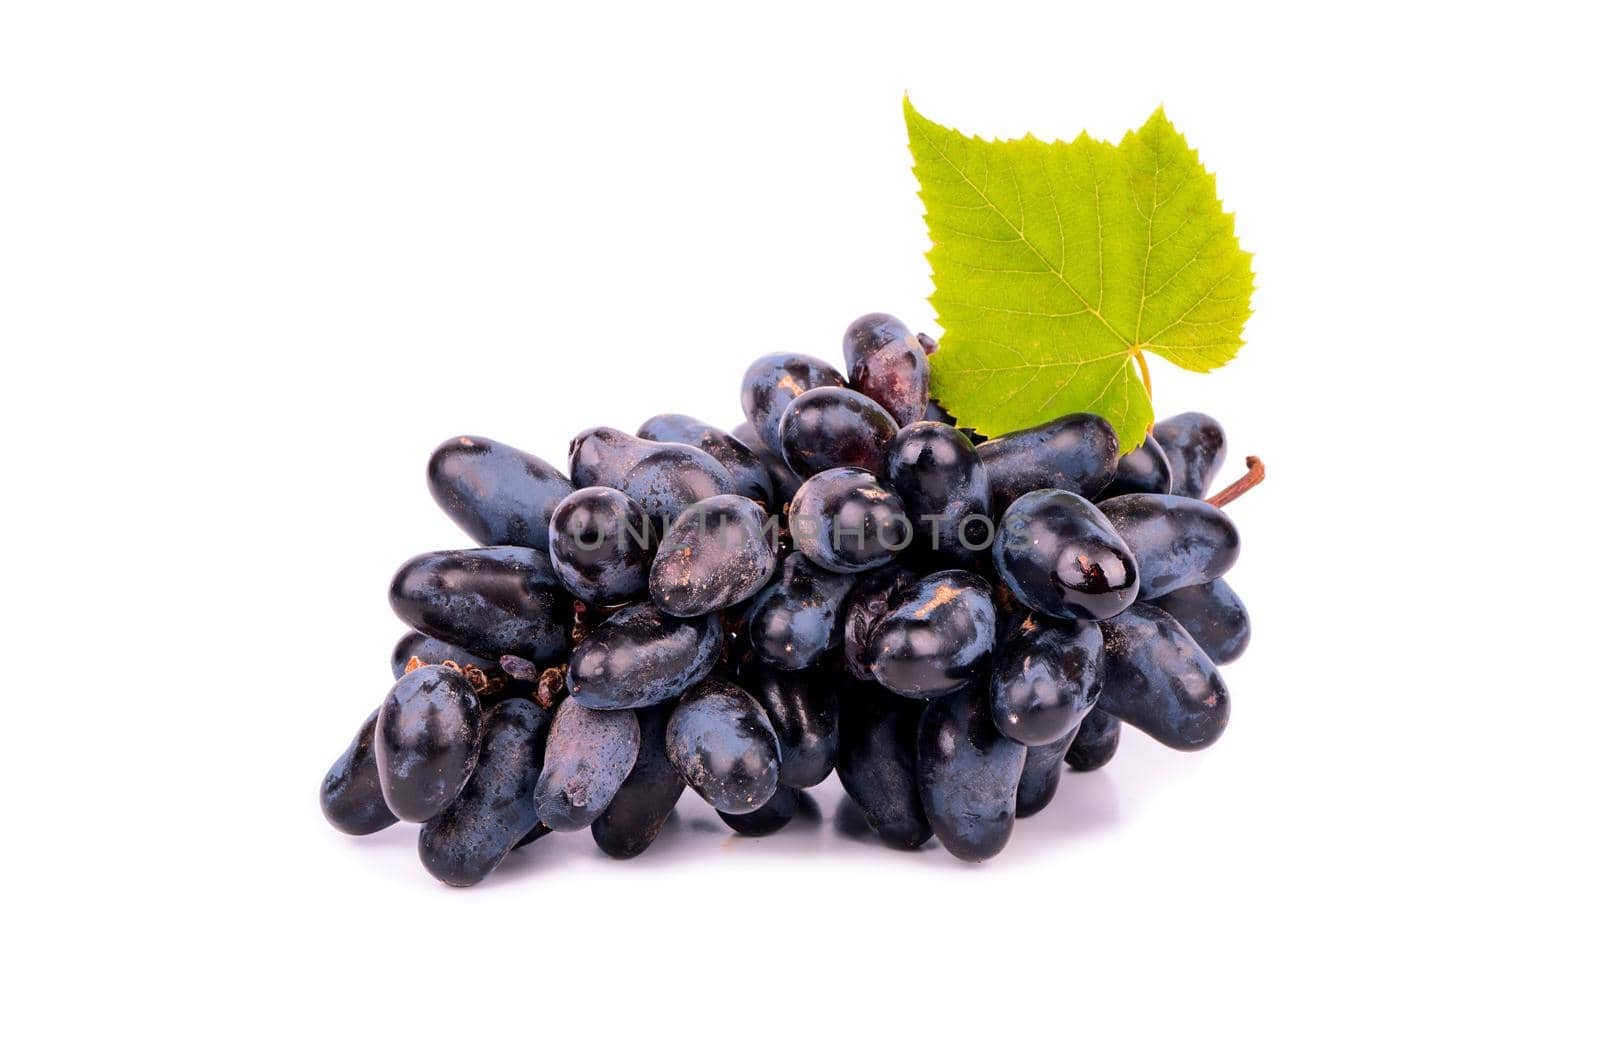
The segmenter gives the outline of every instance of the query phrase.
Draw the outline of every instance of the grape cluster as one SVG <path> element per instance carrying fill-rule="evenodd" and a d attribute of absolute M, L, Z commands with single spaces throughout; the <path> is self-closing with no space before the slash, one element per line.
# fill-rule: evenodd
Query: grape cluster
<path fill-rule="evenodd" d="M 888 314 L 856 320 L 844 335 L 844 371 L 808 355 L 766 355 L 746 370 L 741 391 L 745 421 L 730 433 L 684 415 L 657 415 L 633 432 L 593 427 L 571 441 L 567 475 L 534 456 L 482 437 L 456 437 L 433 451 L 426 477 L 435 500 L 480 547 L 424 553 L 401 566 L 390 587 L 391 607 L 410 628 L 392 653 L 393 688 L 323 779 L 321 808 L 336 829 L 361 836 L 404 820 L 422 824 L 418 852 L 429 873 L 454 886 L 480 882 L 513 850 L 548 833 L 588 830 L 605 854 L 628 859 L 651 845 L 687 786 L 707 801 L 736 833 L 765 834 L 783 827 L 810 788 L 834 773 L 877 835 L 890 846 L 914 848 L 934 837 L 959 859 L 983 861 L 1004 848 L 1016 818 L 1038 813 L 1056 793 L 1063 766 L 1090 771 L 1111 760 L 1124 722 L 1174 749 L 1193 750 L 1215 743 L 1229 721 L 1230 697 L 1216 667 L 1242 654 L 1251 633 L 1245 607 L 1221 578 L 1238 558 L 1239 535 L 1217 499 L 1203 500 L 1226 451 L 1219 423 L 1198 412 L 1168 418 L 1125 457 L 1108 422 L 1081 412 L 990 440 L 959 427 L 929 396 L 929 359 L 938 346 Z"/>

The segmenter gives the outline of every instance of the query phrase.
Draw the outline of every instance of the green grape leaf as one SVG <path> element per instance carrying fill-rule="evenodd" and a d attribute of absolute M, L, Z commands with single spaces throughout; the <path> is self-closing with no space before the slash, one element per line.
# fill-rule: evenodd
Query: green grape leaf
<path fill-rule="evenodd" d="M 1125 452 L 1140 444 L 1155 417 L 1143 375 L 1150 352 L 1188 370 L 1206 372 L 1231 360 L 1240 348 L 1254 283 L 1250 254 L 1241 251 L 1232 222 L 1216 195 L 1215 180 L 1161 110 L 1116 146 L 1082 134 L 1070 143 L 1036 140 L 985 141 L 930 122 L 906 100 L 904 113 L 933 248 L 928 253 L 936 289 L 931 301 L 944 332 L 932 366 L 933 395 L 964 425 L 994 436 L 1080 410 L 1098 413 L 1114 425 Z"/>

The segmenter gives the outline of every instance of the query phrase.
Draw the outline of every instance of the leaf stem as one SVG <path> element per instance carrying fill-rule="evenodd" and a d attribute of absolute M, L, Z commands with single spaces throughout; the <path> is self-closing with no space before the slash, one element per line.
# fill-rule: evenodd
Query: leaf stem
<path fill-rule="evenodd" d="M 1152 382 L 1148 364 L 1142 348 L 1135 348 L 1134 357 L 1138 365 L 1143 385 L 1149 398 L 1153 399 Z"/>
<path fill-rule="evenodd" d="M 1246 474 L 1206 500 L 1212 506 L 1222 508 L 1260 484 L 1265 478 L 1265 465 L 1257 456 L 1246 456 Z"/>

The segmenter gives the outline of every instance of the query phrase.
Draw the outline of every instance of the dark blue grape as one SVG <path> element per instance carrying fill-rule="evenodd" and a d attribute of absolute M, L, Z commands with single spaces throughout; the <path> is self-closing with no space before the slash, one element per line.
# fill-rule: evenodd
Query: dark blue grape
<path fill-rule="evenodd" d="M 853 372 L 868 353 L 886 346 L 901 344 L 909 340 L 926 353 L 926 349 L 901 319 L 886 313 L 869 313 L 858 318 L 848 325 L 843 338 L 842 352 L 847 374 Z"/>
<path fill-rule="evenodd" d="M 1226 455 L 1227 448 L 1224 430 L 1217 420 L 1201 412 L 1188 412 L 1164 419 L 1156 423 L 1151 432 L 1166 454 L 1171 465 L 1173 482 L 1171 493 L 1185 497 L 1204 498 Z"/>
<path fill-rule="evenodd" d="M 847 382 L 845 376 L 826 362 L 810 356 L 779 353 L 758 358 L 746 371 L 741 384 L 741 403 L 747 420 L 763 444 L 773 452 L 782 452 L 780 422 L 790 403 L 804 392 L 820 387 L 844 387 Z"/>
<path fill-rule="evenodd" d="M 1228 692 L 1214 664 L 1175 619 L 1154 605 L 1139 603 L 1102 625 L 1106 644 L 1105 685 L 1096 706 L 1169 747 L 1185 750 L 1199 750 L 1215 742 L 1226 728 L 1230 708 Z"/>
<path fill-rule="evenodd" d="M 1098 507 L 1134 556 L 1139 572 L 1139 599 L 1144 600 L 1160 597 L 1182 587 L 1208 582 L 1224 575 L 1238 559 L 1241 541 L 1237 529 L 1225 512 L 1201 500 L 1171 495 L 1138 495 L 1123 495 L 1105 501 Z"/>
<path fill-rule="evenodd" d="M 901 499 L 912 524 L 918 549 L 969 565 L 991 541 L 992 527 L 988 520 L 991 504 L 987 470 L 970 439 L 952 427 L 934 422 L 920 422 L 903 427 L 890 445 L 887 462 L 887 479 Z"/>
<path fill-rule="evenodd" d="M 1143 568 L 1100 510 L 1081 496 L 1062 490 L 1039 490 L 1014 501 L 1001 521 L 992 550 L 995 573 L 1017 600 L 1036 612 L 1060 618 L 1106 619 L 1123 610 L 1137 598 Z"/>
<path fill-rule="evenodd" d="M 843 657 L 847 668 L 853 676 L 864 681 L 872 681 L 869 646 L 871 634 L 883 616 L 897 605 L 899 594 L 917 581 L 917 574 L 902 565 L 891 565 L 864 574 L 857 579 L 847 596 L 844 607 Z"/>
<path fill-rule="evenodd" d="M 569 698 L 558 705 L 546 742 L 543 768 L 538 778 L 535 794 L 538 819 L 554 831 L 577 831 L 590 825 L 608 806 L 634 766 L 640 747 L 640 726 L 631 710 L 598 711 L 585 707 Z"/>
<path fill-rule="evenodd" d="M 986 860 L 1001 852 L 1010 837 L 1016 816 L 1018 789 L 1026 757 L 1026 747 L 1000 735 L 990 719 L 987 694 L 978 688 L 944 697 L 929 704 L 921 718 L 917 743 L 918 785 L 923 807 L 932 829 L 949 852 L 960 859 L 975 862 Z"/>
<path fill-rule="evenodd" d="M 665 732 L 672 709 L 671 703 L 636 709 L 640 733 L 639 751 L 632 769 L 603 812 L 591 826 L 592 837 L 601 850 L 613 858 L 625 859 L 637 856 L 653 843 L 675 807 L 685 786 L 683 779 L 666 755 Z"/>
<path fill-rule="evenodd" d="M 1120 458 L 1113 479 L 1095 499 L 1100 501 L 1123 494 L 1166 494 L 1172 491 L 1173 471 L 1166 455 L 1153 436 L 1147 435 L 1142 443 Z"/>
<path fill-rule="evenodd" d="M 438 665 L 451 661 L 464 669 L 471 667 L 487 672 L 499 671 L 498 659 L 479 655 L 416 631 L 409 631 L 398 640 L 391 654 L 391 668 L 393 676 L 398 679 L 407 672 L 407 668 L 413 659 L 419 660 L 421 665 Z"/>
<path fill-rule="evenodd" d="M 702 450 L 684 444 L 655 442 L 634 437 L 615 429 L 601 427 L 588 430 L 572 440 L 570 460 L 574 483 L 581 487 L 600 486 L 615 487 L 639 503 L 657 526 L 670 523 L 686 506 L 714 495 L 735 493 L 734 477 L 714 458 Z"/>
<path fill-rule="evenodd" d="M 747 837 L 760 837 L 774 834 L 786 826 L 795 817 L 807 796 L 788 787 L 780 785 L 767 802 L 757 809 L 748 813 L 736 814 L 718 811 L 719 816 L 734 832 Z"/>
<path fill-rule="evenodd" d="M 546 554 L 517 546 L 491 548 L 427 553 L 409 560 L 396 574 L 390 588 L 390 604 L 400 619 L 419 631 L 481 656 L 513 655 L 542 664 L 559 658 L 567 653 L 570 602 L 561 589 Z"/>
<path fill-rule="evenodd" d="M 1121 722 L 1102 708 L 1097 707 L 1090 710 L 1081 723 L 1065 756 L 1067 764 L 1076 771 L 1088 772 L 1101 768 L 1115 755 L 1120 739 Z"/>
<path fill-rule="evenodd" d="M 568 496 L 556 507 L 551 522 L 550 561 L 562 585 L 575 596 L 591 604 L 609 606 L 624 603 L 643 595 L 647 591 L 650 568 L 656 552 L 656 528 L 642 506 L 624 493 L 611 487 L 585 487 Z"/>
<path fill-rule="evenodd" d="M 752 601 L 747 613 L 747 630 L 751 646 L 758 657 L 775 667 L 792 671 L 810 667 L 828 650 L 838 647 L 843 638 L 842 611 L 845 599 L 854 581 L 853 577 L 823 570 L 798 553 L 792 553 L 781 563 L 778 577 Z"/>
<path fill-rule="evenodd" d="M 1098 495 L 1115 476 L 1120 441 L 1110 424 L 1096 415 L 1075 412 L 1042 425 L 997 437 L 977 445 L 976 449 L 988 472 L 994 511 L 998 515 L 1023 494 L 1040 489 L 1058 489 L 1089 496 Z"/>
<path fill-rule="evenodd" d="M 721 813 L 750 814 L 770 800 L 778 787 L 779 747 L 776 735 L 761 706 L 739 686 L 721 677 L 711 677 L 685 693 L 669 721 L 666 734 L 667 754 L 685 782 Z"/>
<path fill-rule="evenodd" d="M 662 414 L 649 419 L 636 431 L 639 437 L 653 441 L 683 444 L 700 449 L 714 458 L 727 470 L 734 482 L 734 493 L 764 504 L 770 504 L 773 496 L 772 483 L 768 472 L 759 456 L 745 443 L 723 431 L 691 416 L 679 414 Z"/>
<path fill-rule="evenodd" d="M 415 822 L 427 821 L 457 797 L 472 773 L 479 752 L 481 732 L 481 708 L 477 697 L 463 674 L 443 666 L 422 666 L 398 680 L 379 709 L 375 733 L 375 755 L 384 801 L 397 818 Z"/>
<path fill-rule="evenodd" d="M 428 462 L 427 479 L 430 493 L 451 519 L 482 547 L 507 545 L 543 549 L 548 545 L 548 525 L 555 506 L 574 489 L 572 483 L 550 464 L 530 454 L 479 436 L 461 436 L 447 441 L 435 449 Z"/>
<path fill-rule="evenodd" d="M 789 526 L 795 548 L 815 564 L 832 572 L 851 573 L 888 564 L 911 543 L 912 526 L 900 497 L 865 470 L 856 468 L 833 468 L 815 474 L 800 487 L 790 505 Z"/>
<path fill-rule="evenodd" d="M 1251 627 L 1247 610 L 1238 596 L 1221 578 L 1210 582 L 1178 589 L 1151 602 L 1177 620 L 1214 663 L 1221 665 L 1237 660 L 1249 644 Z"/>
<path fill-rule="evenodd" d="M 772 484 L 772 499 L 771 508 L 776 512 L 789 503 L 803 481 L 787 464 L 781 456 L 766 446 L 749 423 L 745 422 L 736 426 L 731 435 L 734 439 L 748 447 L 762 463 Z"/>
<path fill-rule="evenodd" d="M 664 615 L 648 602 L 625 607 L 589 633 L 573 651 L 565 680 L 573 700 L 591 709 L 610 710 L 644 707 L 673 698 L 711 672 L 722 652 L 722 624 L 715 614 L 684 620 Z"/>
<path fill-rule="evenodd" d="M 941 571 L 919 580 L 897 597 L 898 604 L 879 620 L 868 643 L 869 667 L 876 681 L 898 695 L 926 699 L 949 694 L 968 684 L 979 673 L 995 645 L 996 615 L 987 581 L 967 571 Z"/>
<path fill-rule="evenodd" d="M 826 469 L 848 466 L 862 468 L 879 477 L 885 472 L 887 448 L 899 428 L 893 418 L 869 397 L 850 389 L 825 387 L 810 390 L 797 397 L 785 411 L 780 426 L 781 444 L 778 448 L 789 466 L 799 475 L 807 478 Z"/>
<path fill-rule="evenodd" d="M 844 341 L 845 360 L 851 386 L 884 408 L 899 425 L 907 425 L 921 419 L 927 408 L 929 387 L 929 366 L 923 346 L 897 318 L 877 313 L 858 319 L 847 329 Z"/>
<path fill-rule="evenodd" d="M 501 702 L 484 716 L 481 751 L 472 775 L 458 797 L 439 814 L 423 825 L 419 838 L 419 854 L 426 871 L 451 886 L 470 886 L 482 880 L 540 823 L 534 796 L 543 763 L 547 714 L 531 700 L 516 698 Z"/>
<path fill-rule="evenodd" d="M 674 520 L 663 539 L 649 575 L 650 596 L 661 610 L 677 617 L 693 617 L 724 609 L 750 598 L 766 585 L 777 566 L 776 522 L 769 531 L 767 511 L 750 499 L 735 495 L 719 495 L 690 505 Z"/>
<path fill-rule="evenodd" d="M 917 734 L 924 703 L 897 698 L 884 690 L 866 688 L 841 708 L 839 718 L 839 742 L 836 765 L 841 785 L 881 839 L 889 845 L 905 849 L 919 847 L 933 834 L 922 805 L 917 780 Z"/>
<path fill-rule="evenodd" d="M 740 671 L 739 682 L 761 705 L 776 735 L 780 748 L 779 783 L 796 788 L 812 787 L 822 782 L 833 769 L 838 743 L 838 708 L 832 673 L 820 671 L 789 672 L 772 668 L 753 660 Z"/>
<path fill-rule="evenodd" d="M 1031 817 L 1043 810 L 1054 797 L 1059 787 L 1064 759 L 1077 732 L 1075 728 L 1058 739 L 1046 744 L 1028 747 L 1017 794 L 1017 818 Z"/>
<path fill-rule="evenodd" d="M 325 818 L 338 830 L 350 835 L 369 835 L 396 824 L 397 818 L 384 802 L 375 750 L 374 737 L 379 711 L 375 710 L 362 724 L 352 741 L 327 772 L 320 789 L 320 804 Z"/>
<path fill-rule="evenodd" d="M 1046 745 L 1071 733 L 1098 699 L 1103 683 L 1103 639 L 1099 624 L 1089 621 L 1055 621 L 1033 614 L 1013 626 L 998 650 L 990 687 L 991 717 L 1001 734 L 1031 747 Z"/>

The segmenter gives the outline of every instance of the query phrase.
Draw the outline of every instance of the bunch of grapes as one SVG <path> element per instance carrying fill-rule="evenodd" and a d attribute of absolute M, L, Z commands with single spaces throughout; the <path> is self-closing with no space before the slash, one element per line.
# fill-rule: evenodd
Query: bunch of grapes
<path fill-rule="evenodd" d="M 1107 421 L 1081 412 L 990 440 L 959 427 L 929 396 L 929 359 L 938 346 L 888 314 L 856 320 L 843 338 L 845 373 L 812 356 L 779 354 L 757 359 L 742 378 L 743 423 L 729 433 L 683 415 L 657 415 L 632 433 L 593 427 L 571 441 L 567 476 L 535 456 L 477 436 L 451 439 L 432 453 L 426 477 L 435 500 L 482 547 L 425 553 L 405 563 L 392 580 L 390 605 L 410 628 L 393 653 L 394 686 L 323 779 L 321 808 L 340 831 L 368 835 L 403 820 L 421 823 L 419 854 L 429 873 L 454 886 L 480 882 L 513 850 L 549 833 L 588 830 L 605 854 L 628 859 L 649 848 L 687 787 L 706 800 L 736 833 L 769 834 L 792 819 L 805 793 L 833 772 L 878 836 L 893 847 L 916 847 L 934 837 L 959 859 L 984 861 L 1005 847 L 1016 819 L 1038 813 L 1055 795 L 1063 766 L 1091 771 L 1112 759 L 1123 723 L 1181 751 L 1214 744 L 1229 720 L 1229 694 L 1216 668 L 1242 654 L 1251 633 L 1245 608 L 1222 578 L 1238 558 L 1239 534 L 1220 506 L 1261 478 L 1261 467 L 1220 495 L 1203 499 L 1226 452 L 1222 427 L 1199 412 L 1165 419 L 1127 456 Z"/>

